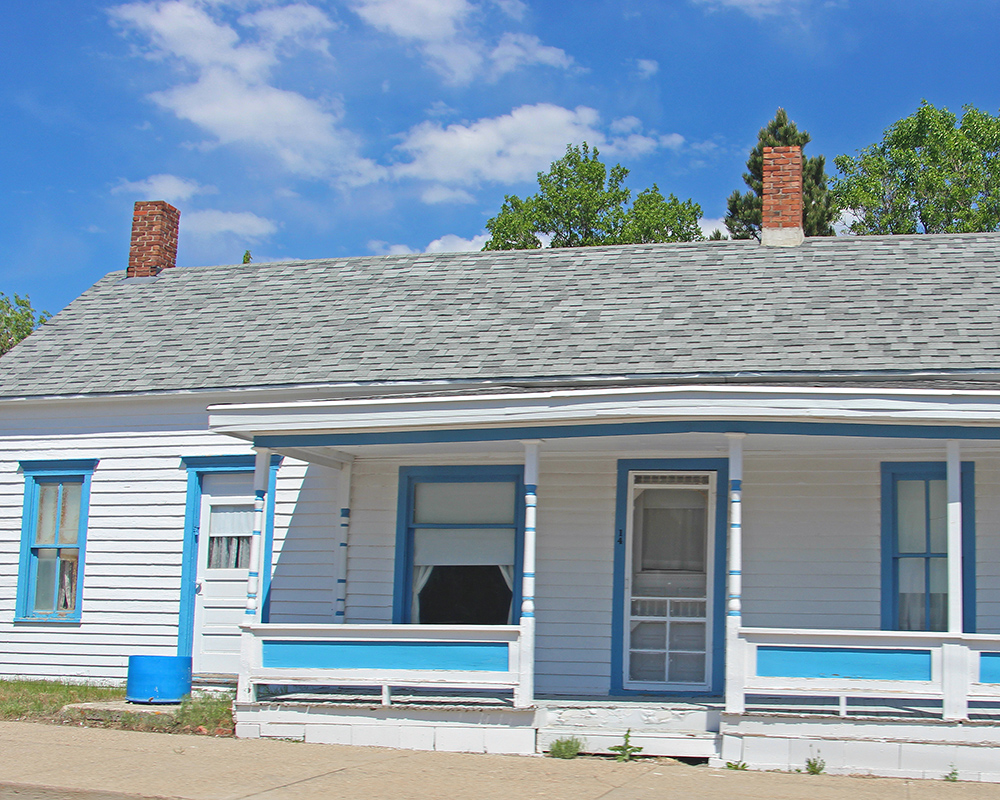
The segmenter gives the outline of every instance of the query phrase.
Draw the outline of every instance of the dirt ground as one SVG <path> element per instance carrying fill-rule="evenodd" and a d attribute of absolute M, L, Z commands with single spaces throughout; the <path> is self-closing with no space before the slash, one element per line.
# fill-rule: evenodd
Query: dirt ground
<path fill-rule="evenodd" d="M 124 800 L 128 798 L 184 798 L 188 800 L 300 800 L 346 798 L 365 800 L 431 800 L 459 798 L 494 800 L 541 798 L 548 800 L 793 800 L 922 800 L 987 798 L 1000 800 L 1000 785 L 724 770 L 690 766 L 664 759 L 619 763 L 599 758 L 558 759 L 487 755 L 436 753 L 265 740 L 237 740 L 18 722 L 0 722 L 0 798 L 26 800 Z"/>

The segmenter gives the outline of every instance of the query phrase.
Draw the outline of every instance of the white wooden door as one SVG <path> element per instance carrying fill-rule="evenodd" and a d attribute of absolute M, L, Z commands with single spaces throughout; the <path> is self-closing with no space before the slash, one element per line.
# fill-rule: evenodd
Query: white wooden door
<path fill-rule="evenodd" d="M 244 621 L 254 505 L 251 473 L 205 475 L 203 480 L 198 543 L 198 561 L 195 598 L 193 651 L 193 668 L 195 673 L 237 674 L 239 670 L 240 642 L 239 625 Z"/>
<path fill-rule="evenodd" d="M 714 529 L 715 472 L 645 471 L 629 474 L 629 510 L 626 558 L 624 685 L 628 689 L 654 691 L 707 691 L 710 687 L 713 622 L 713 550 L 711 533 Z"/>

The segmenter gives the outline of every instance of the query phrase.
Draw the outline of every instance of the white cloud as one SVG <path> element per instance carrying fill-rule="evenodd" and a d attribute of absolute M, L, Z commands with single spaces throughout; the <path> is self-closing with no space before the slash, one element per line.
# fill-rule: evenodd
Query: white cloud
<path fill-rule="evenodd" d="M 549 103 L 516 107 L 508 114 L 464 124 L 457 123 L 446 126 L 436 122 L 426 121 L 412 128 L 397 148 L 411 159 L 392 168 L 394 177 L 428 180 L 447 186 L 475 186 L 482 182 L 513 183 L 529 181 L 563 154 L 567 143 L 579 144 L 585 141 L 612 155 L 644 155 L 664 145 L 664 137 L 640 133 L 641 123 L 638 119 L 619 121 L 618 129 L 626 128 L 632 132 L 622 136 L 608 135 L 601 129 L 599 112 L 583 105 L 571 110 Z M 677 133 L 666 137 L 667 145 L 672 147 Z"/>
<path fill-rule="evenodd" d="M 191 212 L 184 215 L 182 223 L 184 233 L 199 237 L 211 237 L 223 234 L 235 234 L 252 243 L 267 239 L 278 231 L 278 225 L 271 220 L 259 216 L 250 212 L 229 212 L 211 209 Z"/>
<path fill-rule="evenodd" d="M 545 45 L 534 35 L 504 32 L 494 46 L 489 43 L 491 37 L 481 31 L 477 18 L 481 8 L 468 0 L 351 0 L 350 5 L 357 15 L 374 28 L 417 45 L 431 67 L 437 71 L 450 83 L 459 85 L 470 83 L 476 76 L 485 75 L 494 79 L 520 68 L 537 65 L 566 69 L 573 65 L 573 59 L 560 48 Z M 525 4 L 519 0 L 493 0 L 502 12 L 515 19 L 522 19 L 526 10 Z"/>
<path fill-rule="evenodd" d="M 668 149 L 677 150 L 685 144 L 685 139 L 680 133 L 672 133 L 659 136 L 659 145 Z"/>
<path fill-rule="evenodd" d="M 641 129 L 642 125 L 640 120 L 634 116 L 629 116 L 619 119 L 613 120 L 609 127 L 613 133 L 622 134 L 629 133 Z"/>
<path fill-rule="evenodd" d="M 391 244 L 385 241 L 379 240 L 369 240 L 366 245 L 370 251 L 377 255 L 402 255 L 413 254 L 419 252 L 406 245 L 398 244 Z"/>
<path fill-rule="evenodd" d="M 655 75 L 659 70 L 659 64 L 656 60 L 648 59 L 639 59 L 636 63 L 638 76 L 642 79 L 648 79 Z"/>
<path fill-rule="evenodd" d="M 185 201 L 198 194 L 213 194 L 219 192 L 215 186 L 200 184 L 196 181 L 168 174 L 157 174 L 140 181 L 132 182 L 122 179 L 119 184 L 111 189 L 111 194 L 132 194 L 140 196 L 145 199 L 163 200 L 171 203 Z"/>
<path fill-rule="evenodd" d="M 563 69 L 568 69 L 573 66 L 573 59 L 559 48 L 544 45 L 538 37 L 525 34 L 505 33 L 490 54 L 495 77 L 513 71 L 519 68 L 534 65 L 545 65 Z"/>
<path fill-rule="evenodd" d="M 361 139 L 341 126 L 342 112 L 334 101 L 321 101 L 271 84 L 271 72 L 288 53 L 304 48 L 325 51 L 327 44 L 323 34 L 336 26 L 318 7 L 304 3 L 274 4 L 239 18 L 244 34 L 222 20 L 218 5 L 208 5 L 198 0 L 153 0 L 122 5 L 110 11 L 112 20 L 125 30 L 139 34 L 147 44 L 146 56 L 175 64 L 181 74 L 195 78 L 150 95 L 160 107 L 193 124 L 211 137 L 206 146 L 225 145 L 270 152 L 290 173 L 352 184 L 371 182 L 380 176 L 380 169 L 370 160 L 360 156 Z"/>
<path fill-rule="evenodd" d="M 504 13 L 510 17 L 519 21 L 523 19 L 527 11 L 527 4 L 519 0 L 493 0 L 494 4 Z"/>
<path fill-rule="evenodd" d="M 392 244 L 379 240 L 372 240 L 367 243 L 367 248 L 377 255 L 404 255 L 421 253 L 466 252 L 480 251 L 489 238 L 489 234 L 483 233 L 467 239 L 454 234 L 446 234 L 439 238 L 432 241 L 422 250 L 415 249 L 403 244 Z"/>
<path fill-rule="evenodd" d="M 699 219 L 699 224 L 702 234 L 706 237 L 710 236 L 715 230 L 720 230 L 723 234 L 728 236 L 728 232 L 723 218 L 703 218 Z"/>
<path fill-rule="evenodd" d="M 421 199 L 424 203 L 431 204 L 454 203 L 464 203 L 466 204 L 475 202 L 475 198 L 468 192 L 464 190 L 435 184 L 424 190 L 421 195 Z"/>
<path fill-rule="evenodd" d="M 244 14 L 238 21 L 245 27 L 257 28 L 264 41 L 275 44 L 286 43 L 298 48 L 316 50 L 324 53 L 328 53 L 328 42 L 322 35 L 338 27 L 324 12 L 317 7 L 302 3 L 296 3 L 288 6 L 267 7 L 251 14 Z"/>
<path fill-rule="evenodd" d="M 695 0 L 697 3 L 715 8 L 733 8 L 744 12 L 751 16 L 758 17 L 782 13 L 795 9 L 801 4 L 801 0 Z"/>
<path fill-rule="evenodd" d="M 352 9 L 363 19 L 374 27 L 402 38 L 420 41 L 436 41 L 455 37 L 465 19 L 473 10 L 473 6 L 466 0 L 354 0 L 351 4 Z"/>
<path fill-rule="evenodd" d="M 447 234 L 430 242 L 423 251 L 428 253 L 480 251 L 491 236 L 486 233 L 474 236 L 470 239 L 466 239 L 453 234 Z"/>

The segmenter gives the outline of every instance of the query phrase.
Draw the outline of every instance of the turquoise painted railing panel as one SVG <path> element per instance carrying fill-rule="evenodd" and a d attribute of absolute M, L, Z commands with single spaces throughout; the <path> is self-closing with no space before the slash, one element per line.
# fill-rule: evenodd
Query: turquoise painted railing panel
<path fill-rule="evenodd" d="M 985 652 L 980 654 L 980 671 L 979 682 L 983 683 L 1000 684 L 1000 653 L 989 653 Z"/>
<path fill-rule="evenodd" d="M 263 640 L 262 645 L 262 667 L 273 669 L 332 669 L 421 670 L 507 672 L 509 668 L 507 643 L 422 642 L 302 641 Z"/>
<path fill-rule="evenodd" d="M 912 681 L 931 681 L 931 652 L 927 650 L 779 646 L 762 646 L 757 648 L 757 675 L 761 677 L 810 678 L 835 679 L 839 678 Z"/>

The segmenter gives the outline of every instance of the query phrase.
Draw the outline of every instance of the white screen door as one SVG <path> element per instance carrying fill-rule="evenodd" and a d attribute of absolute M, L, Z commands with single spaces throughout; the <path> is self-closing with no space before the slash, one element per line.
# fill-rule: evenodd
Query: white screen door
<path fill-rule="evenodd" d="M 240 634 L 239 626 L 244 620 L 246 603 L 250 548 L 253 525 L 253 473 L 211 474 L 203 477 L 194 617 L 193 668 L 196 673 L 235 674 L 239 672 Z"/>
<path fill-rule="evenodd" d="M 712 625 L 712 567 L 714 556 L 711 533 L 714 529 L 715 472 L 644 471 L 629 473 L 629 502 L 627 528 L 624 688 L 657 691 L 705 691 L 710 689 Z"/>

